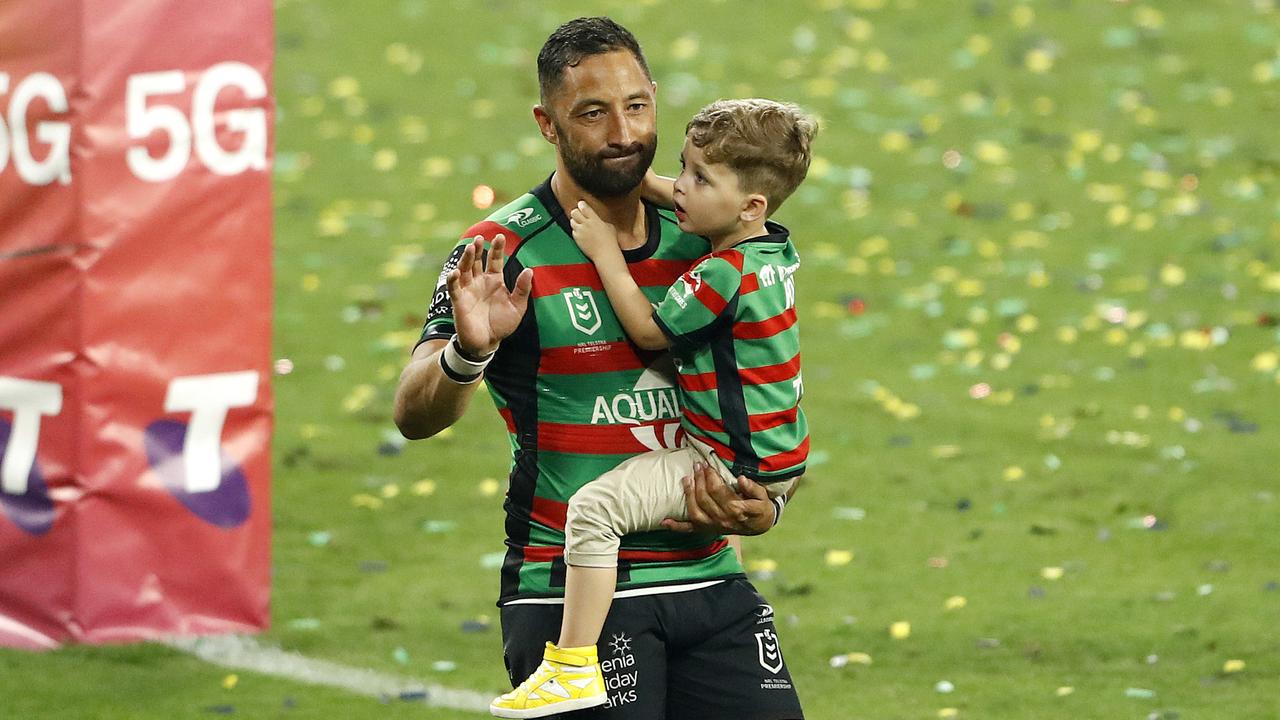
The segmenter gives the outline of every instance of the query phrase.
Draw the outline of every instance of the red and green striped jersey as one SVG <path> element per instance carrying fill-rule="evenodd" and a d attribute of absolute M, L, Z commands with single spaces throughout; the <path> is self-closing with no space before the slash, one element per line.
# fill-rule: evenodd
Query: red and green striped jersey
<path fill-rule="evenodd" d="M 771 222 L 766 224 L 767 235 L 751 238 L 705 257 L 674 284 L 653 314 L 657 324 L 671 340 L 678 373 L 683 430 L 711 446 L 733 474 L 764 482 L 784 480 L 803 474 L 809 447 L 807 423 L 799 404 L 803 392 L 795 298 L 794 275 L 801 263 L 785 227 Z"/>
<path fill-rule="evenodd" d="M 643 351 L 629 341 L 609 303 L 596 269 L 573 242 L 569 222 L 547 181 L 468 230 L 445 264 L 421 339 L 448 338 L 455 331 L 445 278 L 456 264 L 466 243 L 478 235 L 490 241 L 500 233 L 507 238 L 508 257 L 503 270 L 509 287 L 525 267 L 534 270 L 529 310 L 515 332 L 501 343 L 485 374 L 485 381 L 508 429 L 513 460 L 505 506 L 508 550 L 502 571 L 500 604 L 517 599 L 562 596 L 565 573 L 563 550 L 567 502 L 576 490 L 633 455 L 675 445 L 680 424 L 674 370 L 668 354 Z M 732 549 L 723 538 L 654 531 L 624 536 L 619 555 L 619 589 L 676 584 L 733 576 L 743 572 Z M 681 232 L 671 213 L 646 204 L 647 243 L 624 253 L 633 277 L 653 302 L 661 299 L 671 285 L 710 249 L 704 239 Z"/>

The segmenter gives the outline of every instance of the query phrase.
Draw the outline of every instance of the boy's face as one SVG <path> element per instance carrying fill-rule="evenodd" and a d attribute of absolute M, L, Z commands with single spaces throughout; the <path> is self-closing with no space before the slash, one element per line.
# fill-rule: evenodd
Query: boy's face
<path fill-rule="evenodd" d="M 750 195 L 741 189 L 736 173 L 726 164 L 707 162 L 702 148 L 697 148 L 687 136 L 681 154 L 682 169 L 675 181 L 674 192 L 675 209 L 679 227 L 684 231 L 715 239 L 727 236 L 737 230 Z"/>

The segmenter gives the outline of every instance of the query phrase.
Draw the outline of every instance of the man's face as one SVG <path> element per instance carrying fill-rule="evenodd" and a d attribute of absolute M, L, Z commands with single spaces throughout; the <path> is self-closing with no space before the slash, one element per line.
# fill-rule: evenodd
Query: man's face
<path fill-rule="evenodd" d="M 576 183 L 593 196 L 607 198 L 624 196 L 637 188 L 652 163 L 656 147 L 656 117 L 653 85 L 631 52 L 623 50 L 584 57 L 578 65 L 566 68 L 561 83 L 543 108 L 548 117 L 542 122 L 544 135 L 552 129 L 561 161 Z"/>

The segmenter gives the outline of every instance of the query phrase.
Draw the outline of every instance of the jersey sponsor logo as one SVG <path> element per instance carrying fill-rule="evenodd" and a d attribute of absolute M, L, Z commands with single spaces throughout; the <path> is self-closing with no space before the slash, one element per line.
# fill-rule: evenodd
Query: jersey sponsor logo
<path fill-rule="evenodd" d="M 577 287 L 563 289 L 561 293 L 566 301 L 571 323 L 576 329 L 588 335 L 592 335 L 601 327 L 602 321 L 592 290 L 588 288 Z"/>
<path fill-rule="evenodd" d="M 762 632 L 755 634 L 758 650 L 758 659 L 760 666 L 774 674 L 779 674 L 783 667 L 783 662 L 776 636 L 772 630 L 767 629 Z"/>
<path fill-rule="evenodd" d="M 757 619 L 756 625 L 772 623 L 774 620 L 774 610 L 771 605 L 765 604 L 761 604 L 756 611 Z"/>
<path fill-rule="evenodd" d="M 443 318 L 452 318 L 453 311 L 451 299 L 448 290 L 448 279 L 450 274 L 458 265 L 465 250 L 469 243 L 457 245 L 447 258 L 438 279 L 429 308 L 426 323 L 430 323 Z"/>
<path fill-rule="evenodd" d="M 658 450 L 675 447 L 679 425 L 679 408 L 675 385 L 674 367 L 669 356 L 662 355 L 645 369 L 630 392 L 623 392 L 610 396 L 600 395 L 595 398 L 590 424 L 628 424 L 636 426 L 630 429 L 633 436 L 649 450 Z M 670 421 L 654 424 L 643 424 L 662 420 Z"/>
<path fill-rule="evenodd" d="M 542 216 L 532 208 L 523 208 L 506 217 L 505 222 L 516 225 L 520 227 L 525 227 L 542 219 Z"/>

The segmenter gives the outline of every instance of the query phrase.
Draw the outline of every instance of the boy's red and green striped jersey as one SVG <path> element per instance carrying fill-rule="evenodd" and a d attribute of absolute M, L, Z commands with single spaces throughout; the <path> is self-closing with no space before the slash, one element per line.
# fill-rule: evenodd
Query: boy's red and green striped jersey
<path fill-rule="evenodd" d="M 802 390 L 794 276 L 801 263 L 785 227 L 771 222 L 766 224 L 767 235 L 750 238 L 706 257 L 674 283 L 654 314 L 654 320 L 670 339 L 677 366 L 684 431 L 711 446 L 732 473 L 763 482 L 778 481 L 803 475 L 809 444 L 806 418 L 799 406 Z"/>
<path fill-rule="evenodd" d="M 478 235 L 491 242 L 499 233 L 506 237 L 508 257 L 503 270 L 509 287 L 524 268 L 534 272 L 529 308 L 518 329 L 501 343 L 485 374 L 486 385 L 507 425 L 513 461 L 505 507 L 507 546 L 499 604 L 518 599 L 562 596 L 565 571 L 563 552 L 566 505 L 576 490 L 635 454 L 675 445 L 680 424 L 674 373 L 669 354 L 643 351 L 629 341 L 609 303 L 596 269 L 573 242 L 569 222 L 547 181 L 468 230 L 444 265 L 421 339 L 449 338 L 455 331 L 445 278 L 457 263 L 464 246 Z M 743 573 L 732 549 L 723 538 L 655 531 L 624 536 L 619 555 L 619 589 L 703 581 Z M 644 246 L 623 252 L 633 276 L 652 301 L 660 300 L 670 286 L 710 249 L 704 239 L 681 232 L 670 212 L 645 204 L 647 238 Z"/>

